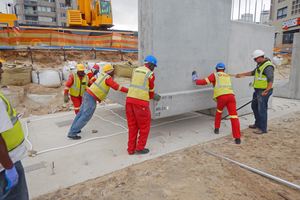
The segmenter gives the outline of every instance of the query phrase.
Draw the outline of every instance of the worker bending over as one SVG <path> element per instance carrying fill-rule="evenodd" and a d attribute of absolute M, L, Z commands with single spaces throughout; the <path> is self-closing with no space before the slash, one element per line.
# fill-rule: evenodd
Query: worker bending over
<path fill-rule="evenodd" d="M 103 72 L 91 86 L 90 88 L 86 90 L 83 97 L 83 101 L 79 112 L 76 116 L 73 122 L 67 137 L 74 139 L 81 139 L 81 136 L 78 136 L 77 133 L 80 133 L 82 128 L 83 128 L 92 117 L 96 108 L 97 104 L 97 100 L 99 102 L 103 101 L 109 92 L 110 87 L 114 89 L 115 90 L 120 91 L 126 93 L 128 92 L 128 89 L 116 83 L 113 79 L 114 75 L 114 71 L 113 67 L 109 64 L 107 64 L 103 66 Z"/>
<path fill-rule="evenodd" d="M 135 153 L 145 154 L 149 152 L 149 149 L 145 148 L 150 130 L 151 118 L 151 113 L 149 107 L 149 99 L 160 100 L 160 96 L 154 93 L 154 84 L 155 76 L 153 72 L 154 68 L 157 67 L 157 59 L 153 56 L 150 55 L 145 58 L 145 62 L 144 66 L 135 69 L 132 74 L 131 83 L 128 92 L 126 102 L 126 113 L 129 132 L 128 148 L 127 150 L 130 155 Z"/>
<path fill-rule="evenodd" d="M 236 75 L 237 78 L 240 78 L 242 76 L 254 76 L 254 82 L 253 86 L 254 88 L 253 99 L 256 99 L 251 103 L 251 107 L 253 111 L 255 119 L 255 123 L 253 125 L 249 125 L 249 127 L 254 129 L 258 128 L 259 129 L 253 132 L 256 134 L 260 134 L 267 133 L 267 124 L 268 116 L 267 118 L 268 102 L 269 98 L 273 92 L 274 71 L 274 67 L 269 58 L 265 58 L 265 53 L 261 50 L 255 50 L 252 54 L 253 59 L 257 64 L 256 68 L 252 71 Z"/>
<path fill-rule="evenodd" d="M 91 81 L 92 83 L 96 81 L 96 78 L 94 77 L 99 71 L 99 66 L 95 64 L 92 69 L 88 71 L 87 75 Z"/>
<path fill-rule="evenodd" d="M 217 102 L 217 110 L 215 116 L 215 128 L 214 132 L 215 134 L 219 134 L 219 130 L 221 121 L 221 117 L 223 112 L 224 107 L 226 106 L 229 113 L 230 118 L 231 122 L 233 137 L 235 138 L 235 142 L 236 144 L 240 144 L 241 142 L 241 138 L 240 125 L 236 109 L 236 102 L 235 97 L 233 91 L 231 87 L 231 80 L 229 76 L 224 72 L 225 70 L 225 65 L 222 63 L 218 63 L 216 67 L 216 69 L 217 73 L 212 73 L 211 75 L 204 79 L 197 79 L 197 76 L 195 70 L 192 74 L 192 77 L 196 84 L 197 85 L 204 85 L 208 84 L 213 83 L 214 91 L 213 99 Z"/>
<path fill-rule="evenodd" d="M 90 81 L 89 77 L 84 73 L 85 68 L 83 64 L 78 64 L 77 67 L 77 73 L 71 74 L 69 77 L 67 82 L 65 86 L 64 95 L 64 102 L 66 103 L 70 102 L 69 101 L 68 93 L 70 96 L 74 106 L 75 113 L 76 115 L 79 111 L 82 101 L 82 97 L 86 89 L 92 84 Z"/>

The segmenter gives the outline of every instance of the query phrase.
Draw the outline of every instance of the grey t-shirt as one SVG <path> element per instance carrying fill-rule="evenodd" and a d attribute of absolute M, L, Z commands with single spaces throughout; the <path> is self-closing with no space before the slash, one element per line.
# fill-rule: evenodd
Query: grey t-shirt
<path fill-rule="evenodd" d="M 269 65 L 264 69 L 263 74 L 264 75 L 267 77 L 267 82 L 274 82 L 274 67 L 270 65 Z M 252 72 L 251 70 L 251 75 L 254 76 L 255 74 L 256 69 L 260 69 L 258 68 L 266 62 L 271 60 L 269 58 L 265 58 L 267 59 L 263 62 L 259 64 L 257 64 L 257 66 Z"/>

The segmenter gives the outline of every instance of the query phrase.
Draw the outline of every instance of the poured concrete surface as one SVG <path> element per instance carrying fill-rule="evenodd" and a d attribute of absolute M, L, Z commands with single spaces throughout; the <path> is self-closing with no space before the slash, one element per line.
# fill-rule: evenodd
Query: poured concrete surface
<path fill-rule="evenodd" d="M 31 198 L 94 178 L 105 175 L 128 166 L 185 148 L 231 134 L 231 127 L 229 119 L 222 122 L 219 136 L 213 133 L 214 117 L 193 112 L 162 119 L 152 120 L 149 138 L 146 147 L 150 149 L 150 153 L 145 155 L 128 155 L 127 150 L 127 131 L 123 128 L 127 128 L 124 106 L 119 105 L 109 105 L 111 106 L 101 107 L 96 110 L 95 114 L 88 124 L 83 128 L 81 133 L 82 139 L 77 141 L 67 138 L 67 133 L 70 126 L 59 123 L 68 121 L 75 118 L 74 112 L 60 113 L 36 117 L 20 119 L 24 130 L 28 130 L 28 139 L 32 145 L 27 144 L 28 148 L 37 151 L 36 157 L 26 157 L 22 161 L 26 171 L 26 177 Z M 273 98 L 273 108 L 269 110 L 269 119 L 273 119 L 292 112 L 300 110 L 300 102 L 296 100 L 277 98 Z M 241 129 L 247 128 L 249 124 L 253 124 L 253 115 L 251 114 L 240 117 Z M 96 134 L 91 132 L 95 129 L 99 131 Z M 117 124 L 114 124 L 103 120 L 110 120 Z"/>

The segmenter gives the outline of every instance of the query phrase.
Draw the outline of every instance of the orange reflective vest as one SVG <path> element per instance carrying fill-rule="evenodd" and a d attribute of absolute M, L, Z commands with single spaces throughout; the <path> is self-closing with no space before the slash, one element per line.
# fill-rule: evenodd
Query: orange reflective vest
<path fill-rule="evenodd" d="M 215 81 L 214 92 L 213 98 L 216 102 L 217 101 L 217 97 L 222 95 L 229 94 L 234 94 L 232 89 L 231 86 L 231 81 L 230 76 L 223 72 L 216 72 L 218 73 L 213 73 L 215 74 L 215 78 L 216 82 Z"/>
<path fill-rule="evenodd" d="M 146 101 L 149 101 L 149 77 L 151 77 L 153 73 L 152 71 L 145 66 L 140 67 L 135 69 L 134 70 L 132 74 L 132 79 L 128 92 L 127 97 L 129 97 Z"/>
<path fill-rule="evenodd" d="M 77 74 L 78 73 L 75 73 L 71 75 L 73 75 L 73 80 L 74 80 L 72 85 L 69 90 L 69 94 L 76 97 L 80 96 L 84 96 L 83 95 L 85 91 L 88 87 L 89 78 L 88 78 L 86 74 L 85 74 L 83 79 L 82 80 L 81 82 L 80 79 Z"/>

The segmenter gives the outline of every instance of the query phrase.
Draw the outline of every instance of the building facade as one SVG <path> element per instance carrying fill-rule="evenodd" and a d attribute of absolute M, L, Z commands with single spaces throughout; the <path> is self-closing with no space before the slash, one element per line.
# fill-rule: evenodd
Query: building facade
<path fill-rule="evenodd" d="M 28 24 L 41 25 L 62 26 L 66 26 L 66 18 L 68 9 L 76 9 L 77 3 L 76 5 L 76 0 L 71 0 L 71 6 L 67 7 L 65 3 L 67 0 L 13 0 L 14 5 L 16 14 L 18 18 L 19 24 Z"/>
<path fill-rule="evenodd" d="M 271 0 L 271 5 L 270 20 L 269 24 L 273 26 L 275 26 L 275 45 L 286 44 L 292 44 L 293 42 L 293 37 L 294 33 L 300 32 L 300 0 Z"/>
<path fill-rule="evenodd" d="M 253 14 L 249 13 L 244 13 L 246 14 L 242 14 L 241 17 L 241 21 L 249 22 L 253 22 Z"/>

